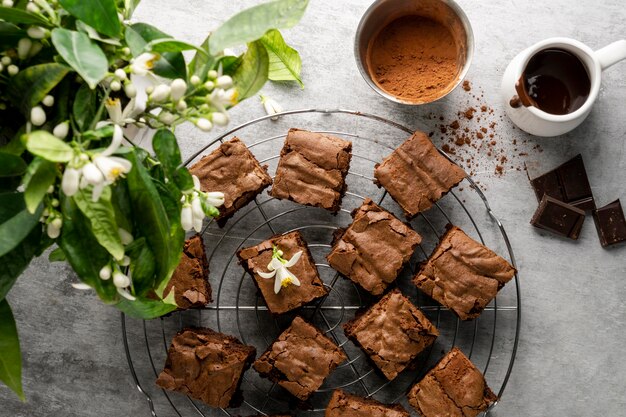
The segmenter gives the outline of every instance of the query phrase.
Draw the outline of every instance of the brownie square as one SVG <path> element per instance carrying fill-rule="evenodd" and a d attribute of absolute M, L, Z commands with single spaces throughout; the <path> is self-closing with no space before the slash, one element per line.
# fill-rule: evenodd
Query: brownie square
<path fill-rule="evenodd" d="M 281 314 L 298 308 L 312 301 L 327 295 L 328 291 L 321 280 L 310 251 L 300 232 L 296 231 L 283 235 L 275 236 L 255 246 L 241 249 L 237 254 L 241 264 L 252 277 L 255 284 L 261 293 L 269 310 L 273 314 Z M 267 267 L 272 258 L 274 246 L 283 251 L 283 259 L 290 260 L 296 252 L 303 251 L 299 260 L 294 266 L 287 268 L 300 280 L 300 286 L 290 285 L 281 288 L 278 294 L 274 291 L 275 278 L 267 279 L 261 277 L 258 272 L 269 272 Z"/>
<path fill-rule="evenodd" d="M 209 272 L 209 264 L 206 255 L 204 243 L 200 235 L 196 235 L 188 239 L 184 244 L 183 251 L 180 262 L 165 289 L 164 294 L 168 295 L 173 288 L 176 303 L 180 309 L 186 309 L 200 307 L 204 306 L 212 301 L 212 290 L 208 280 Z"/>
<path fill-rule="evenodd" d="M 401 207 L 409 219 L 428 209 L 436 202 L 466 177 L 465 171 L 442 155 L 432 143 L 425 133 L 416 131 L 413 135 L 379 164 L 376 166 L 374 174 L 376 184 L 385 188 L 391 196 Z"/>
<path fill-rule="evenodd" d="M 321 387 L 324 381 L 339 364 L 346 360 L 346 356 L 338 346 L 315 327 L 298 316 L 293 321 L 289 327 L 282 333 L 254 363 L 254 368 L 262 377 L 267 378 L 278 384 L 300 400 L 305 401 L 314 392 Z"/>
<path fill-rule="evenodd" d="M 418 354 L 433 343 L 439 334 L 434 325 L 425 317 L 421 311 L 396 289 L 387 294 L 382 299 L 352 320 L 344 324 L 345 335 L 365 351 L 373 363 L 380 369 L 387 379 L 392 380 L 401 372 L 414 361 Z"/>
<path fill-rule="evenodd" d="M 341 235 L 336 234 L 331 252 L 326 256 L 330 266 L 375 296 L 381 295 L 385 290 L 397 277 L 406 262 L 408 262 L 417 246 L 421 241 L 421 236 L 390 213 L 375 204 L 370 199 L 366 199 L 361 207 L 352 212 L 353 222 Z"/>
<path fill-rule="evenodd" d="M 224 204 L 219 208 L 220 214 L 216 219 L 217 223 L 221 226 L 238 210 L 253 200 L 258 194 L 273 182 L 267 171 L 267 166 L 261 166 L 243 142 L 239 138 L 234 137 L 209 154 L 205 156 L 190 168 L 191 174 L 196 175 L 200 181 L 202 190 L 206 192 L 216 191 L 224 193 Z"/>
<path fill-rule="evenodd" d="M 473 364 L 458 348 L 454 347 L 448 354 L 444 356 L 436 366 L 428 372 L 423 379 L 412 387 L 408 395 L 409 404 L 423 417 L 457 416 L 462 417 L 475 417 L 485 410 L 498 399 L 487 385 L 483 375 Z"/>
<path fill-rule="evenodd" d="M 429 296 L 451 310 L 462 320 L 472 319 L 478 317 L 487 305 L 504 285 L 514 277 L 515 270 L 507 261 L 480 243 L 472 239 L 456 226 L 447 225 L 447 230 L 441 238 L 439 243 L 427 261 L 421 265 L 421 269 L 413 279 L 414 284 Z"/>
<path fill-rule="evenodd" d="M 348 141 L 325 134 L 311 132 L 292 128 L 289 131 L 282 149 L 278 166 L 270 195 L 278 199 L 288 199 L 300 204 L 324 208 L 332 212 L 337 212 L 340 208 L 342 198 L 346 190 L 345 178 L 348 172 L 351 158 L 352 144 Z"/>
<path fill-rule="evenodd" d="M 626 242 L 626 220 L 623 209 L 619 200 L 619 199 L 601 208 L 593 211 L 593 216 L 600 241 L 602 246 L 605 247 L 623 242 Z"/>
<path fill-rule="evenodd" d="M 340 389 L 336 389 L 333 394 L 325 412 L 325 417 L 410 417 L 410 414 L 400 405 L 386 405 L 375 400 L 359 397 L 348 393 Z"/>
<path fill-rule="evenodd" d="M 585 218 L 585 212 L 575 206 L 562 202 L 545 194 L 539 205 L 530 222 L 534 226 L 571 239 L 577 240 L 580 234 Z"/>
<path fill-rule="evenodd" d="M 242 376 L 252 363 L 256 355 L 256 348 L 245 345 L 234 337 L 213 331 L 207 328 L 189 328 L 181 331 L 173 338 L 168 354 L 164 369 L 160 374 L 156 382 L 162 388 L 184 394 L 204 402 L 213 407 L 236 407 L 240 405 L 243 399 L 240 387 Z"/>

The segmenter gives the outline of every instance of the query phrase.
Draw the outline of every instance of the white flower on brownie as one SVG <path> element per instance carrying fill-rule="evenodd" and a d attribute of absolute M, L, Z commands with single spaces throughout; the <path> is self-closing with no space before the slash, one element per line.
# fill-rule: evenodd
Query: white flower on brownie
<path fill-rule="evenodd" d="M 291 284 L 296 286 L 300 286 L 300 282 L 296 276 L 290 271 L 288 269 L 296 264 L 299 260 L 303 251 L 299 251 L 294 254 L 291 259 L 287 260 L 283 258 L 284 252 L 274 245 L 271 260 L 267 267 L 270 272 L 257 271 L 258 275 L 265 279 L 270 279 L 275 277 L 274 291 L 277 295 L 282 287 L 286 287 Z"/>

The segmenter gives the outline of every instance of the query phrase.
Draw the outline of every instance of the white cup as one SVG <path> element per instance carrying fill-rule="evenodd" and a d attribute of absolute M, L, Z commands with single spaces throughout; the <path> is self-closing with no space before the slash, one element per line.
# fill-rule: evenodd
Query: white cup
<path fill-rule="evenodd" d="M 550 137 L 561 135 L 572 130 L 582 123 L 590 112 L 599 92 L 602 71 L 620 61 L 626 59 L 626 40 L 619 40 L 597 51 L 593 51 L 586 45 L 574 39 L 562 37 L 557 37 L 541 41 L 521 52 L 509 64 L 503 76 L 501 87 L 501 95 L 507 113 L 510 118 L 520 129 L 537 136 Z M 522 106 L 514 107 L 509 103 L 517 93 L 515 86 L 531 58 L 537 53 L 548 48 L 557 48 L 565 50 L 577 56 L 586 67 L 590 80 L 591 85 L 590 92 L 586 101 L 580 108 L 568 114 L 558 115 L 545 112 L 534 106 Z"/>

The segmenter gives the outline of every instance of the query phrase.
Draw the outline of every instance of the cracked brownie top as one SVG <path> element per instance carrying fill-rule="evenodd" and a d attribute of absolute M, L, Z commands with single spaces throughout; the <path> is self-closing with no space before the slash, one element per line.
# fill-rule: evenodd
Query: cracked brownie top
<path fill-rule="evenodd" d="M 351 142 L 333 136 L 296 129 L 290 129 L 281 152 L 280 159 L 270 196 L 280 199 L 288 199 L 300 204 L 319 207 L 335 212 L 339 211 L 342 198 L 346 190 L 345 178 L 349 168 L 352 146 Z"/>
<path fill-rule="evenodd" d="M 449 353 L 445 355 L 435 367 L 427 373 L 421 381 L 412 387 L 408 395 L 409 403 L 422 417 L 450 416 L 459 417 L 474 417 L 487 409 L 498 398 L 488 386 L 482 374 L 473 364 L 458 348 L 454 347 Z"/>
<path fill-rule="evenodd" d="M 209 266 L 205 251 L 204 243 L 200 235 L 195 235 L 185 242 L 180 262 L 165 289 L 164 294 L 168 295 L 173 288 L 175 299 L 179 309 L 186 309 L 194 307 L 202 307 L 212 301 L 212 290 L 208 280 L 209 272 Z"/>
<path fill-rule="evenodd" d="M 375 400 L 356 396 L 339 389 L 334 391 L 331 399 L 325 411 L 325 417 L 410 417 L 409 413 L 400 405 L 386 405 Z"/>
<path fill-rule="evenodd" d="M 335 368 L 347 358 L 341 349 L 318 329 L 301 318 L 297 316 L 288 328 L 270 346 L 266 352 L 257 359 L 253 365 L 260 375 L 276 382 L 300 400 L 305 400 L 322 385 L 324 381 Z"/>

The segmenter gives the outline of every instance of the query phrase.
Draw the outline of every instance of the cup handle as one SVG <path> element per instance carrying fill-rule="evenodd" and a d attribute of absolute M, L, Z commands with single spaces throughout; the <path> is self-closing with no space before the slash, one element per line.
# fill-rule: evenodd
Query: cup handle
<path fill-rule="evenodd" d="M 610 67 L 620 61 L 626 59 L 626 40 L 619 40 L 608 45 L 596 51 L 595 54 L 600 64 L 602 71 Z"/>

